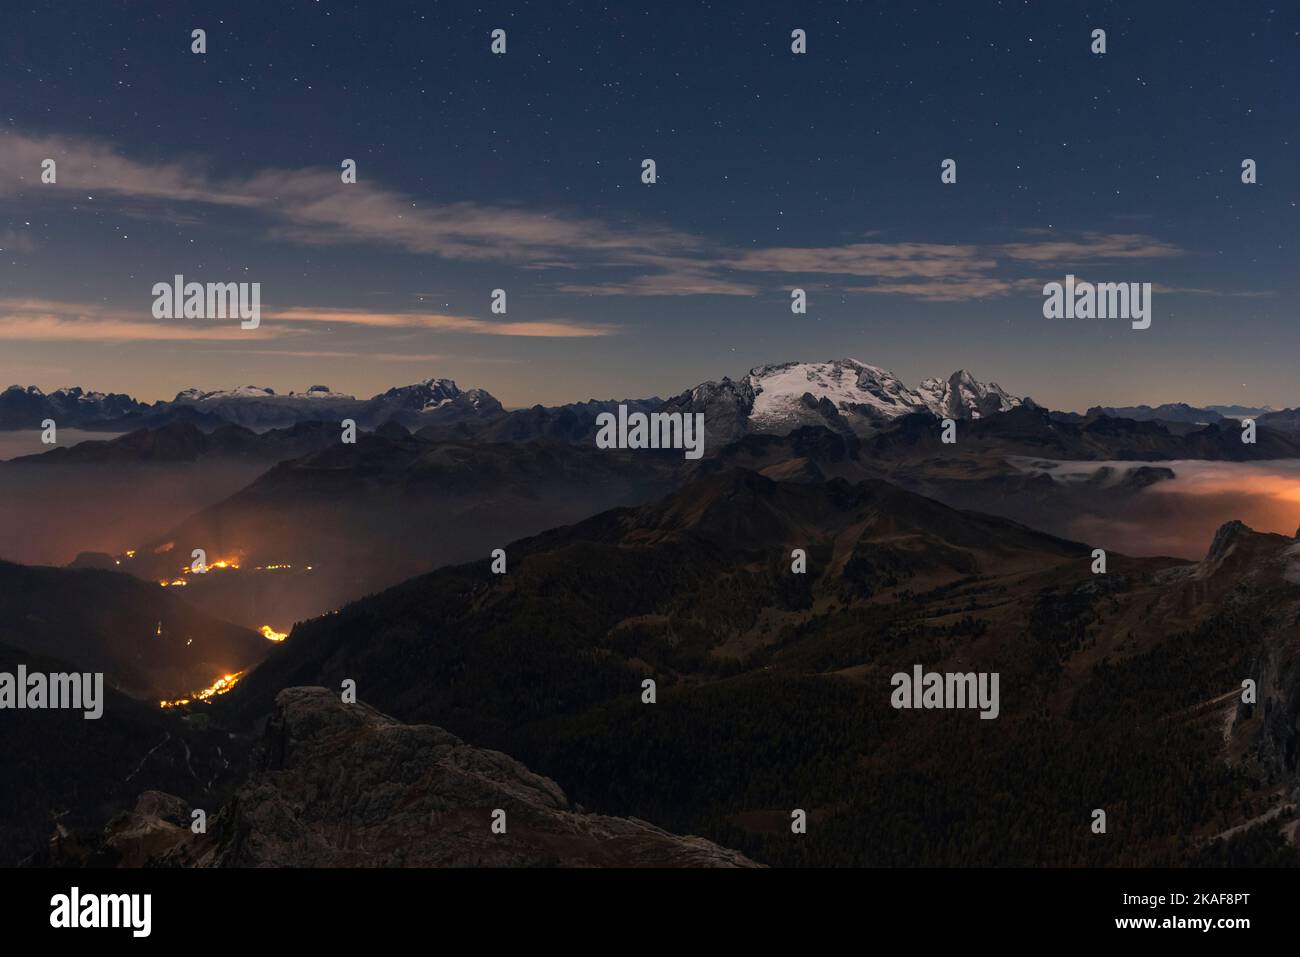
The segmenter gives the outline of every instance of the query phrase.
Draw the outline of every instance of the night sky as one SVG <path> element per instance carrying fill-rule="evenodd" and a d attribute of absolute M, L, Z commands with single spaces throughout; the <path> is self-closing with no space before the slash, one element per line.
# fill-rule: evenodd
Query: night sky
<path fill-rule="evenodd" d="M 893 370 L 909 384 L 961 368 L 1055 408 L 1167 402 L 1299 405 L 1300 4 L 1244 2 L 660 3 L 106 2 L 7 3 L 0 18 L 0 385 L 79 386 L 155 400 L 189 387 L 269 386 L 282 393 L 320 383 L 361 396 L 437 375 L 489 390 L 509 406 L 664 394 L 765 363 L 852 357 Z M 1137 332 L 1125 320 L 1043 319 L 1042 284 L 1071 274 L 1091 280 L 1154 283 L 1153 325 Z M 261 282 L 262 327 L 243 332 L 235 321 L 153 319 L 151 286 L 179 273 L 196 282 Z M 808 290 L 808 315 L 790 313 L 791 288 Z M 58 183 L 40 183 L 42 158 L 57 160 Z M 492 289 L 507 290 L 508 314 L 490 313 Z M 340 182 L 342 159 L 358 161 L 358 184 Z M 507 54 L 490 53 L 492 29 L 507 30 Z M 1107 30 L 1107 54 L 1090 53 L 1092 29 Z M 957 160 L 957 184 L 940 183 L 940 162 Z M 1258 162 L 1258 184 L 1241 183 L 1242 159 Z M 807 31 L 808 54 L 791 53 L 792 29 Z M 207 30 L 207 54 L 191 53 L 192 29 Z M 641 160 L 656 160 L 658 183 L 641 183 Z"/>

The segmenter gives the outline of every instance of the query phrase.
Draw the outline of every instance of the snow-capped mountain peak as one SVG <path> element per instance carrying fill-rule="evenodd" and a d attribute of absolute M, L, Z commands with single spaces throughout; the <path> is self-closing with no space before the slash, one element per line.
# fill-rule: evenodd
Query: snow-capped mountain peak
<path fill-rule="evenodd" d="M 750 416 L 751 426 L 758 431 L 777 431 L 788 425 L 796 427 L 813 416 L 820 417 L 804 399 L 807 394 L 818 406 L 824 400 L 841 412 L 870 410 L 870 414 L 890 418 L 915 410 L 919 403 L 917 395 L 887 370 L 852 359 L 808 363 L 794 362 L 756 367 L 747 378 L 755 397 Z"/>
<path fill-rule="evenodd" d="M 101 423 L 145 407 L 129 396 L 122 394 L 87 391 L 75 386 L 59 388 L 47 395 L 35 386 L 24 387 L 15 385 L 0 392 L 0 429 L 37 427 L 45 418 L 53 418 L 62 426 L 74 427 Z"/>
<path fill-rule="evenodd" d="M 946 379 L 928 378 L 920 384 L 917 391 L 927 409 L 942 417 L 965 418 L 976 418 L 1013 408 L 1021 404 L 1021 399 L 1009 394 L 996 383 L 982 383 L 966 370 L 960 369 Z"/>
<path fill-rule="evenodd" d="M 312 385 L 304 392 L 290 392 L 289 397 L 297 399 L 324 399 L 347 400 L 354 399 L 351 395 L 335 392 L 325 385 Z"/>
<path fill-rule="evenodd" d="M 1009 409 L 1022 402 L 994 383 L 984 384 L 967 371 L 961 369 L 944 379 L 926 379 L 914 390 L 888 370 L 850 358 L 817 362 L 791 362 L 755 367 L 744 379 L 705 382 L 669 401 L 666 410 L 704 412 L 708 442 L 725 442 L 751 432 L 784 434 L 806 425 L 826 426 L 841 431 L 870 434 L 894 418 L 923 411 L 942 417 L 970 419 Z"/>
<path fill-rule="evenodd" d="M 237 388 L 225 390 L 207 391 L 191 388 L 178 393 L 174 401 L 180 403 L 216 402 L 230 400 L 277 400 L 281 401 L 311 399 L 324 399 L 344 401 L 355 400 L 353 395 L 335 392 L 325 385 L 313 385 L 303 392 L 290 391 L 286 394 L 278 394 L 273 388 L 250 385 L 246 385 Z"/>
<path fill-rule="evenodd" d="M 213 401 L 226 399 L 261 398 L 275 398 L 276 394 L 273 388 L 246 385 L 234 389 L 224 390 L 205 391 L 194 388 L 188 389 L 178 393 L 174 401 L 179 402 L 198 402 Z"/>

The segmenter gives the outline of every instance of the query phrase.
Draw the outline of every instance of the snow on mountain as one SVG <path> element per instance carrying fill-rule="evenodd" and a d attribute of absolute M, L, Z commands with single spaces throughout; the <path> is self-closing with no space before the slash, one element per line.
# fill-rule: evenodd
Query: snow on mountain
<path fill-rule="evenodd" d="M 504 408 L 496 398 L 482 389 L 461 390 L 452 379 L 431 378 L 415 384 L 391 389 L 367 401 L 363 417 L 377 421 L 398 421 L 407 426 L 418 427 L 434 416 L 447 423 L 467 419 L 489 419 L 504 414 Z"/>
<path fill-rule="evenodd" d="M 127 395 L 85 391 L 79 387 L 60 388 L 47 395 L 35 386 L 25 387 L 14 385 L 0 393 L 0 430 L 41 428 L 41 422 L 48 418 L 63 427 L 94 426 L 145 407 Z"/>
<path fill-rule="evenodd" d="M 193 388 L 182 391 L 175 396 L 174 402 L 209 402 L 227 399 L 239 399 L 250 398 L 254 399 L 277 398 L 275 391 L 270 388 L 247 385 L 233 389 L 223 390 L 205 391 Z"/>
<path fill-rule="evenodd" d="M 193 388 L 178 393 L 173 402 L 182 403 L 216 402 L 226 400 L 281 400 L 325 399 L 344 401 L 355 401 L 355 396 L 332 391 L 327 385 L 313 385 L 303 392 L 290 391 L 286 394 L 277 394 L 273 388 L 247 385 L 237 388 L 226 390 L 205 391 Z"/>
<path fill-rule="evenodd" d="M 181 411 L 197 411 L 217 421 L 231 422 L 254 430 L 289 427 L 301 422 L 322 419 L 341 419 L 359 406 L 360 402 L 353 396 L 334 392 L 327 386 L 313 385 L 306 391 L 281 394 L 266 386 L 245 385 L 232 389 L 209 391 L 190 389 L 179 392 L 171 403 L 159 403 L 154 410 L 155 417 Z"/>
<path fill-rule="evenodd" d="M 463 394 L 455 382 L 449 379 L 431 378 L 421 382 L 406 386 L 391 388 L 371 401 L 382 400 L 398 403 L 402 409 L 424 410 L 437 408 L 444 404 L 455 400 Z"/>
<path fill-rule="evenodd" d="M 1021 404 L 1022 400 L 1009 394 L 996 383 L 981 383 L 965 370 L 958 370 L 945 380 L 930 378 L 923 381 L 916 390 L 927 409 L 942 417 L 965 418 L 975 418 L 1008 410 Z"/>
<path fill-rule="evenodd" d="M 313 419 L 351 417 L 368 429 L 394 420 L 408 427 L 418 427 L 436 418 L 443 421 L 495 417 L 505 410 L 491 394 L 481 389 L 462 390 L 450 379 L 430 378 L 410 385 L 395 387 L 368 399 L 359 399 L 349 394 L 336 392 L 324 385 L 312 385 L 304 392 L 277 393 L 272 388 L 250 385 L 228 390 L 210 391 L 191 389 L 178 393 L 171 406 L 193 406 L 224 419 L 254 429 L 286 426 Z"/>
<path fill-rule="evenodd" d="M 791 362 L 757 367 L 739 381 L 706 382 L 664 403 L 666 411 L 704 412 L 707 443 L 728 442 L 749 432 L 784 434 L 806 425 L 821 425 L 838 431 L 870 434 L 889 421 L 903 415 L 925 411 L 941 417 L 971 419 L 1013 408 L 1022 402 L 994 383 L 984 384 L 962 369 L 945 379 L 928 379 L 912 390 L 890 371 L 852 359 L 819 362 Z"/>
<path fill-rule="evenodd" d="M 50 395 L 51 399 L 71 402 L 81 405 L 100 405 L 110 397 L 103 392 L 85 392 L 79 387 L 55 389 Z M 35 394 L 40 394 L 38 389 Z"/>
<path fill-rule="evenodd" d="M 350 395 L 332 391 L 328 386 L 322 385 L 311 385 L 307 391 L 302 393 L 290 392 L 289 396 L 293 398 L 324 399 L 353 399 L 354 397 Z"/>
<path fill-rule="evenodd" d="M 226 421 L 256 430 L 287 427 L 306 421 L 337 421 L 350 417 L 367 429 L 394 421 L 409 429 L 463 438 L 509 417 L 499 401 L 483 389 L 462 390 L 453 380 L 433 377 L 361 400 L 316 384 L 301 392 L 278 393 L 270 387 L 247 385 L 225 390 L 186 389 L 170 401 L 147 406 L 125 396 L 66 388 L 46 396 L 38 388 L 14 386 L 0 394 L 0 428 L 32 428 L 48 415 L 67 426 L 87 424 L 124 430 L 188 420 L 208 430 Z M 945 379 L 926 379 L 914 390 L 889 371 L 850 358 L 822 362 L 789 362 L 755 367 L 744 378 L 705 382 L 661 404 L 665 411 L 704 412 L 707 444 L 713 448 L 751 432 L 784 434 L 809 424 L 868 436 L 898 416 L 925 411 L 942 417 L 975 418 L 1012 408 L 1022 402 L 994 383 L 984 384 L 962 369 Z M 491 434 L 582 436 L 594 405 L 579 403 L 550 410 L 530 410 Z"/>
<path fill-rule="evenodd" d="M 860 412 L 872 418 L 892 418 L 916 410 L 922 401 L 895 376 L 886 370 L 850 359 L 816 363 L 788 363 L 758 367 L 746 378 L 756 397 L 749 416 L 751 430 L 763 432 L 784 432 L 822 418 L 819 408 L 824 400 L 840 412 Z M 815 404 L 803 401 L 805 395 L 811 396 Z"/>

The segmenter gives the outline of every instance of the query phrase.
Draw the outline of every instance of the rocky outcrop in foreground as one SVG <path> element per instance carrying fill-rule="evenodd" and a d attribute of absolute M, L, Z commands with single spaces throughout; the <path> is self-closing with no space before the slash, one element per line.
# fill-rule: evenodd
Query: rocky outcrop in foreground
<path fill-rule="evenodd" d="M 742 855 L 697 837 L 673 835 L 640 820 L 588 814 L 570 803 L 557 783 L 534 773 L 504 753 L 472 747 L 440 727 L 402 724 L 364 704 L 347 705 L 325 688 L 298 687 L 281 691 L 267 727 L 257 768 L 229 802 L 208 821 L 208 834 L 191 835 L 164 795 L 145 795 L 136 810 L 113 821 L 106 841 L 125 863 L 209 867 L 288 866 L 310 867 L 469 866 L 757 867 Z M 494 810 L 504 810 L 506 833 L 492 833 Z M 158 856 L 135 846 L 135 835 L 147 837 L 152 848 L 164 848 Z"/>

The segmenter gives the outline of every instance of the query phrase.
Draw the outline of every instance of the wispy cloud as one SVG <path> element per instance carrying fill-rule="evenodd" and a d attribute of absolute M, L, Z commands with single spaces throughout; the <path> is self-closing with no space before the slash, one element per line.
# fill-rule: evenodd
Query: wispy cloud
<path fill-rule="evenodd" d="M 149 315 L 147 307 L 137 313 L 91 304 L 69 303 L 35 299 L 0 299 L 0 340 L 19 341 L 73 341 L 96 342 L 171 341 L 211 340 L 236 342 L 249 340 L 250 333 L 239 328 L 239 323 L 207 320 L 160 320 L 140 318 Z M 294 334 L 294 329 L 263 328 L 255 334 L 270 337 Z"/>
<path fill-rule="evenodd" d="M 1058 234 L 1040 230 L 1028 231 L 1037 236 L 1035 241 L 1003 244 L 996 247 L 1000 254 L 1011 259 L 1039 263 L 1061 263 L 1115 261 L 1131 259 L 1162 259 L 1184 255 L 1185 251 L 1172 244 L 1139 234 L 1106 234 L 1086 232 L 1075 238 L 1062 238 Z"/>
<path fill-rule="evenodd" d="M 6 175 L 0 178 L 0 195 L 11 194 L 28 189 L 39 189 L 54 193 L 73 191 L 80 194 L 96 191 L 143 199 L 214 203 L 223 205 L 256 206 L 259 198 L 221 184 L 209 175 L 205 162 L 197 158 L 185 161 L 153 162 L 135 160 L 125 157 L 112 145 L 99 140 L 58 135 L 30 136 L 15 132 L 0 132 L 0 152 Z M 56 183 L 41 183 L 42 162 L 48 158 L 56 162 Z"/>
<path fill-rule="evenodd" d="M 621 280 L 590 283 L 561 283 L 555 288 L 558 292 L 579 295 L 602 296 L 679 296 L 702 295 L 751 296 L 759 294 L 760 288 L 752 284 L 733 280 L 699 269 L 685 268 Z"/>
<path fill-rule="evenodd" d="M 716 265 L 735 270 L 795 274 L 820 273 L 887 278 L 923 277 L 956 279 L 981 275 L 995 268 L 997 261 L 975 245 L 870 242 L 827 247 L 782 247 L 748 251 L 716 259 Z"/>
<path fill-rule="evenodd" d="M 0 132 L 0 193 L 77 197 L 99 194 L 137 201 L 198 203 L 255 210 L 267 217 L 271 236 L 307 245 L 380 244 L 461 261 L 541 261 L 570 266 L 589 260 L 627 264 L 666 254 L 684 254 L 697 247 L 699 240 L 667 228 L 629 224 L 619 227 L 589 217 L 470 202 L 427 204 L 370 180 L 363 167 L 355 184 L 343 184 L 337 169 L 268 169 L 246 177 L 216 177 L 202 160 L 155 162 L 127 158 L 113 145 L 93 139 L 59 136 L 37 137 Z M 56 184 L 40 184 L 41 161 L 52 157 L 58 166 Z"/>
<path fill-rule="evenodd" d="M 887 269 L 865 274 L 881 277 L 884 281 L 869 285 L 844 288 L 847 293 L 896 295 L 937 302 L 970 301 L 1041 290 L 1045 280 L 1040 277 L 1016 276 L 1014 272 L 1031 264 L 1037 271 L 1050 264 L 1064 272 L 1077 270 L 1081 264 L 1095 270 L 1106 264 L 1167 259 L 1187 255 L 1186 251 L 1175 245 L 1142 234 L 1114 234 L 1084 232 L 1068 237 L 1050 230 L 1023 230 L 1031 238 L 1021 242 L 951 247 L 963 253 L 953 261 L 953 268 L 945 268 L 944 256 L 929 253 L 923 257 L 923 266 L 932 263 L 940 267 L 931 272 L 906 272 L 909 260 L 901 258 Z M 893 281 L 896 275 L 905 277 L 902 281 Z M 906 277 L 927 277 L 920 281 Z M 1180 290 L 1191 294 L 1199 290 Z"/>
<path fill-rule="evenodd" d="M 25 197 L 116 197 L 127 210 L 168 220 L 192 214 L 178 205 L 201 204 L 246 210 L 262 219 L 268 237 L 303 245 L 366 244 L 465 262 L 503 262 L 524 270 L 582 271 L 580 275 L 557 280 L 551 288 L 563 294 L 594 296 L 753 296 L 770 287 L 810 275 L 860 281 L 839 287 L 841 292 L 909 297 L 932 301 L 957 301 L 1013 294 L 1029 282 L 1023 271 L 1166 260 L 1187 254 L 1180 247 L 1145 234 L 1024 230 L 1017 241 L 998 243 L 927 243 L 866 240 L 827 246 L 785 246 L 739 249 L 682 231 L 629 219 L 617 222 L 570 212 L 475 202 L 430 204 L 377 183 L 362 166 L 357 184 L 342 184 L 338 169 L 267 169 L 245 176 L 220 176 L 201 158 L 160 161 L 132 158 L 105 141 L 58 135 L 35 136 L 0 132 L 0 197 L 21 193 Z M 361 326 L 414 327 L 488 335 L 573 337 L 611 334 L 609 327 L 559 320 L 500 322 L 436 314 L 369 313 L 362 310 L 288 310 L 278 316 L 302 322 L 346 322 Z M 40 162 L 48 156 L 58 163 L 57 185 L 40 184 Z M 210 330 L 208 336 L 225 337 L 226 331 Z"/>
<path fill-rule="evenodd" d="M 432 330 L 480 335 L 555 338 L 599 337 L 616 334 L 618 330 L 614 326 L 561 319 L 530 321 L 487 320 L 445 314 L 416 312 L 406 313 L 379 312 L 361 309 L 300 307 L 264 311 L 265 321 L 295 323 L 340 323 L 363 327 Z"/>
<path fill-rule="evenodd" d="M 969 301 L 1004 296 L 1023 291 L 1041 292 L 1042 283 L 1035 279 L 1007 280 L 991 277 L 977 277 L 951 280 L 942 279 L 905 282 L 888 281 L 869 286 L 845 287 L 844 292 L 851 293 L 905 296 L 927 301 L 942 302 Z"/>
<path fill-rule="evenodd" d="M 392 363 L 415 363 L 438 362 L 453 360 L 459 362 L 489 364 L 518 365 L 524 360 L 510 358 L 467 356 L 436 353 L 408 353 L 372 352 L 360 353 L 356 351 L 272 349 L 256 349 L 254 350 L 240 350 L 242 355 L 264 355 L 288 358 L 317 359 L 321 358 L 354 359 L 361 355 L 368 360 Z"/>
<path fill-rule="evenodd" d="M 613 326 L 560 319 L 518 322 L 489 320 L 433 313 L 388 313 L 359 309 L 297 307 L 282 309 L 263 309 L 261 325 L 254 332 L 241 329 L 236 321 L 201 319 L 153 320 L 146 305 L 136 313 L 99 305 L 36 299 L 0 299 L 0 340 L 115 342 L 138 341 L 217 341 L 247 344 L 265 339 L 308 334 L 318 323 L 402 332 L 439 331 L 476 335 L 539 338 L 567 338 L 600 337 L 617 333 Z"/>
<path fill-rule="evenodd" d="M 1217 290 L 1205 288 L 1193 287 L 1171 286 L 1155 282 L 1152 287 L 1153 291 L 1158 293 L 1232 298 L 1268 298 L 1277 294 L 1275 290 Z"/>

